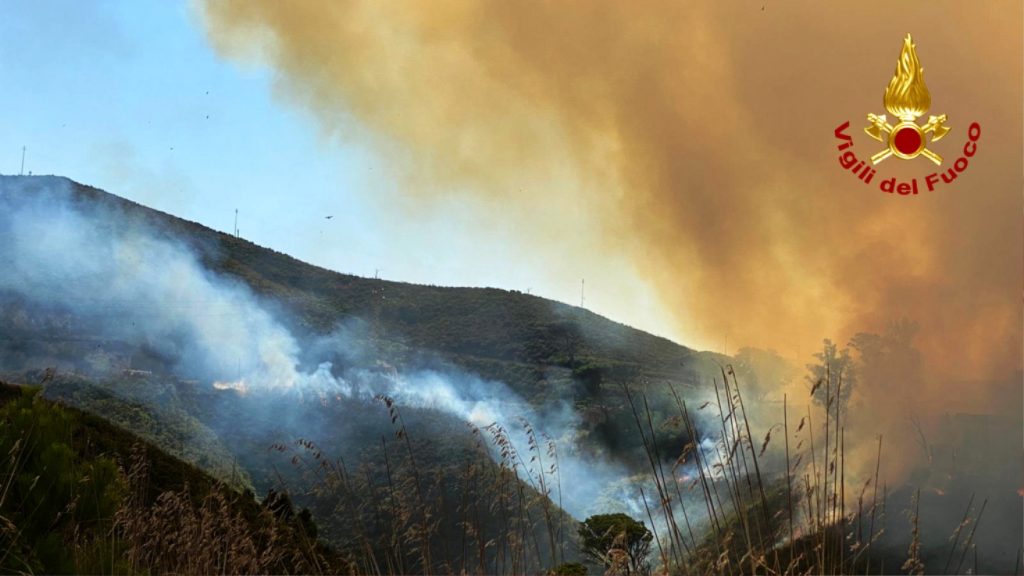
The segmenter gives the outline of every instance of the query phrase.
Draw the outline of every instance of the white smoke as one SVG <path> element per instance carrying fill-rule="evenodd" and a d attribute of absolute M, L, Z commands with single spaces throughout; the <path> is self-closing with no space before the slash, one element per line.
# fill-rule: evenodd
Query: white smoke
<path fill-rule="evenodd" d="M 0 276 L 0 290 L 30 301 L 68 311 L 85 323 L 93 336 L 145 345 L 174 361 L 178 374 L 198 377 L 219 389 L 230 389 L 249 396 L 285 394 L 301 402 L 341 397 L 369 400 L 380 395 L 390 396 L 402 406 L 439 411 L 480 428 L 495 424 L 502 428 L 520 454 L 527 454 L 529 444 L 523 423 L 533 425 L 539 443 L 549 438 L 558 449 L 559 473 L 573 482 L 563 499 L 564 508 L 578 518 L 597 511 L 594 504 L 611 497 L 635 515 L 643 508 L 618 485 L 631 474 L 623 465 L 578 448 L 580 416 L 568 401 L 533 407 L 503 383 L 485 380 L 438 362 L 436 368 L 400 372 L 362 367 L 339 370 L 325 360 L 308 371 L 301 370 L 303 351 L 298 339 L 269 311 L 273 304 L 259 300 L 245 284 L 212 273 L 201 263 L 194 250 L 161 229 L 127 216 L 111 204 L 79 199 L 67 181 L 55 178 L 18 179 L 0 176 L 0 260 L 6 272 Z M 309 345 L 308 349 L 359 356 L 360 342 L 341 331 Z M 522 462 L 528 476 L 536 479 L 540 469 Z"/>
<path fill-rule="evenodd" d="M 240 367 L 249 367 L 247 378 L 254 386 L 291 388 L 299 383 L 293 359 L 299 350 L 294 338 L 258 304 L 246 286 L 216 277 L 201 266 L 191 250 L 120 214 L 115 208 L 76 201 L 67 182 L 57 179 L 41 179 L 45 186 L 19 184 L 16 179 L 0 179 L 0 254 L 5 272 L 0 277 L 0 290 L 16 293 L 26 299 L 73 312 L 108 337 L 140 343 L 176 359 L 191 372 L 212 375 L 219 379 L 234 376 Z"/>

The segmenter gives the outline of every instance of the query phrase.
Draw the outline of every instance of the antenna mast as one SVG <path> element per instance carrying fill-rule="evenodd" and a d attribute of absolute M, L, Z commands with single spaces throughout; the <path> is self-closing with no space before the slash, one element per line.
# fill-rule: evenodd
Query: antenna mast
<path fill-rule="evenodd" d="M 585 279 L 581 279 L 581 286 L 580 303 L 580 307 L 583 308 L 584 307 L 585 297 Z"/>
<path fill-rule="evenodd" d="M 25 158 L 26 148 L 27 147 L 23 146 L 21 163 L 21 167 L 19 175 L 24 175 L 24 168 Z"/>
<path fill-rule="evenodd" d="M 237 207 L 235 211 L 234 232 L 234 236 L 237 238 L 239 234 L 238 229 L 238 211 Z"/>

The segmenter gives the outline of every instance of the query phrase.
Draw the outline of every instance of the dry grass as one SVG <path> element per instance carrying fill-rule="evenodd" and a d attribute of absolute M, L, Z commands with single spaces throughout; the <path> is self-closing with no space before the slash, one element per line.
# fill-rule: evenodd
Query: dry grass
<path fill-rule="evenodd" d="M 345 519 L 342 527 L 334 527 L 328 536 L 353 572 L 369 574 L 518 574 L 543 572 L 564 560 L 567 546 L 573 546 L 566 529 L 570 521 L 555 500 L 560 498 L 561 482 L 555 443 L 537 434 L 529 422 L 521 421 L 527 452 L 520 452 L 506 429 L 496 423 L 482 428 L 466 425 L 475 445 L 475 453 L 454 468 L 426 470 L 421 466 L 419 446 L 407 428 L 400 409 L 393 399 L 382 396 L 377 399 L 384 406 L 395 431 L 391 438 L 381 437 L 376 462 L 363 462 L 357 470 L 349 470 L 344 461 L 328 459 L 318 445 L 307 440 L 275 445 L 274 449 L 285 454 L 300 472 L 306 487 L 302 494 L 319 513 Z"/>
<path fill-rule="evenodd" d="M 246 518 L 233 503 L 240 495 L 217 486 L 197 503 L 187 485 L 178 491 L 168 491 L 159 495 L 154 503 L 149 503 L 146 496 L 149 473 L 145 457 L 140 451 L 133 458 L 126 475 L 128 491 L 116 515 L 115 532 L 125 544 L 123 555 L 130 573 L 234 574 L 284 573 L 288 572 L 323 573 L 324 563 L 312 541 L 304 540 L 300 534 L 297 542 L 295 531 L 282 528 L 281 520 L 271 509 L 262 508 L 257 519 Z"/>
<path fill-rule="evenodd" d="M 756 446 L 739 385 L 732 367 L 723 367 L 720 381 L 714 381 L 715 398 L 710 403 L 718 409 L 716 430 L 700 430 L 689 408 L 670 384 L 669 390 L 690 440 L 675 459 L 675 467 L 691 466 L 697 470 L 697 478 L 681 488 L 675 468 L 668 474 L 662 467 L 665 455 L 657 444 L 646 392 L 623 387 L 650 466 L 649 477 L 659 496 L 651 507 L 644 496 L 646 518 L 657 527 L 657 573 L 690 575 L 707 574 L 830 574 L 885 573 L 885 557 L 892 551 L 875 550 L 884 534 L 887 487 L 879 493 L 882 444 L 880 436 L 873 477 L 863 479 L 855 507 L 847 508 L 846 488 L 852 480 L 846 477 L 845 454 L 845 415 L 841 407 L 842 380 L 826 370 L 826 377 L 813 388 L 825 387 L 825 401 L 817 420 L 822 428 L 817 428 L 810 407 L 791 437 L 788 397 L 784 397 L 781 427 L 785 436 L 785 473 L 766 480 L 760 461 L 772 439 L 773 425 Z M 975 514 L 971 498 L 960 525 L 956 527 L 943 573 L 977 572 L 977 547 L 973 538 L 985 509 L 985 503 Z M 911 541 L 902 570 L 913 575 L 939 571 L 937 566 L 926 567 L 923 562 L 918 492 L 908 513 Z M 703 516 L 701 532 L 694 529 L 693 516 Z M 713 448 L 707 449 L 700 439 L 716 437 Z M 974 567 L 969 566 L 968 552 L 973 554 Z"/>
<path fill-rule="evenodd" d="M 395 430 L 392 438 L 380 438 L 378 468 L 364 464 L 351 472 L 341 460 L 328 459 L 317 445 L 307 440 L 272 448 L 287 455 L 308 482 L 305 495 L 343 520 L 343 528 L 322 536 L 340 549 L 327 558 L 315 534 L 297 528 L 290 506 L 278 507 L 270 497 L 251 515 L 237 501 L 244 497 L 220 485 L 200 497 L 186 486 L 149 499 L 149 472 L 145 455 L 136 453 L 122 472 L 125 491 L 111 525 L 103 530 L 111 544 L 100 548 L 71 538 L 68 544 L 110 555 L 113 572 L 236 574 L 276 573 L 443 574 L 539 574 L 578 555 L 571 522 L 561 509 L 561 479 L 556 445 L 522 420 L 527 450 L 521 453 L 503 426 L 468 427 L 476 448 L 475 457 L 464 460 L 456 475 L 421 468 L 420 453 L 393 398 L 379 397 Z M 667 389 L 678 413 L 671 417 L 690 438 L 678 455 L 658 443 L 657 428 L 646 390 L 622 386 L 645 453 L 651 492 L 639 487 L 647 522 L 654 533 L 654 573 L 690 575 L 717 574 L 805 574 L 884 573 L 886 568 L 876 549 L 884 531 L 888 490 L 879 478 L 883 441 L 879 436 L 874 476 L 857 481 L 856 509 L 846 501 L 845 416 L 840 405 L 841 379 L 833 383 L 830 372 L 815 388 L 825 387 L 826 403 L 791 427 L 788 397 L 784 399 L 781 425 L 754 435 L 735 371 L 725 366 L 713 385 L 715 397 L 708 405 L 718 413 L 710 430 L 702 430 L 689 406 L 670 384 Z M 973 496 L 952 535 L 942 572 L 978 571 L 975 534 L 988 500 L 975 513 Z M 939 569 L 923 562 L 918 490 L 909 513 L 911 542 L 901 569 L 915 575 Z M 766 478 L 763 458 L 779 427 L 785 438 L 785 473 Z M 7 455 L 0 495 L 1 507 L 26 447 L 16 442 Z M 11 543 L 20 528 L 0 515 L 0 534 Z M 682 480 L 679 468 L 696 469 L 696 478 Z"/>

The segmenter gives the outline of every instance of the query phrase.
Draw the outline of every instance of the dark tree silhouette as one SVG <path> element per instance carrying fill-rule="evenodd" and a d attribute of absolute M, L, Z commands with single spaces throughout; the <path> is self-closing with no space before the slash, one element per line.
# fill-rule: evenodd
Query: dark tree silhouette
<path fill-rule="evenodd" d="M 841 409 L 845 409 L 848 399 L 857 382 L 857 373 L 854 360 L 850 354 L 849 348 L 845 347 L 841 349 L 829 339 L 824 339 L 822 352 L 813 355 L 817 362 L 807 365 L 808 373 L 806 379 L 812 390 L 814 401 L 827 408 L 828 398 L 833 398 L 833 403 L 838 389 L 838 401 Z"/>
<path fill-rule="evenodd" d="M 647 558 L 653 538 L 652 534 L 643 524 L 623 513 L 593 515 L 580 524 L 579 533 L 585 553 L 607 567 L 620 566 L 628 574 L 642 575 L 650 572 Z"/>

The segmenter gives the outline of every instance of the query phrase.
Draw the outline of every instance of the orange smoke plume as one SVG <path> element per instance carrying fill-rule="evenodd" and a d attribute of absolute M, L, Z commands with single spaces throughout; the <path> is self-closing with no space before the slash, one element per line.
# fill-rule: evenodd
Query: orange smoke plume
<path fill-rule="evenodd" d="M 407 3 L 225 0 L 203 3 L 203 18 L 216 49 L 232 58 L 262 58 L 278 72 L 278 95 L 315 113 L 329 135 L 369 134 L 406 181 L 405 195 L 419 202 L 454 194 L 471 198 L 479 210 L 522 220 L 522 251 L 555 250 L 561 232 L 569 228 L 583 237 L 566 256 L 600 269 L 609 254 L 627 259 L 675 318 L 676 337 L 688 345 L 729 342 L 776 349 L 804 361 L 827 335 L 843 343 L 859 330 L 878 331 L 891 319 L 908 318 L 921 325 L 917 343 L 930 370 L 945 381 L 1010 375 L 1021 368 L 1022 221 L 1021 216 L 1021 52 L 1004 47 L 1019 44 L 1022 17 L 1019 3 L 953 4 L 938 10 L 932 2 L 825 7 L 814 2 L 760 3 L 489 2 L 449 1 Z M 859 118 L 876 106 L 878 90 L 890 79 L 892 48 L 911 20 L 929 67 L 932 97 L 957 130 L 942 142 L 956 158 L 971 120 L 986 127 L 969 171 L 944 191 L 904 199 L 861 185 L 838 168 L 832 130 L 845 119 Z M 902 161 L 884 166 L 893 176 L 922 178 L 934 169 L 924 162 Z M 923 384 L 909 395 L 950 401 L 951 384 Z M 898 68 L 920 79 L 920 67 L 911 49 Z M 981 407 L 992 405 L 992 391 L 971 390 Z M 868 141 L 856 141 L 858 155 L 874 152 Z"/>

